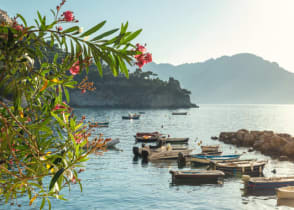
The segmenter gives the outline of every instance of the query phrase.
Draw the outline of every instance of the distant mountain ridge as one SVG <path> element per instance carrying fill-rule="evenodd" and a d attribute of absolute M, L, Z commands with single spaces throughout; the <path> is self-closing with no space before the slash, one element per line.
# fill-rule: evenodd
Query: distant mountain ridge
<path fill-rule="evenodd" d="M 252 54 L 246 53 L 242 53 L 231 56 L 225 56 L 215 59 L 210 59 L 204 62 L 185 64 L 176 66 L 169 64 L 161 64 L 151 63 L 146 65 L 145 70 L 158 74 L 159 78 L 166 80 L 170 77 L 173 77 L 181 82 L 183 87 L 192 91 L 191 99 L 197 103 L 203 104 L 207 103 L 234 104 L 290 104 L 294 103 L 294 73 L 289 72 L 282 68 L 275 62 L 266 61 L 262 58 Z"/>

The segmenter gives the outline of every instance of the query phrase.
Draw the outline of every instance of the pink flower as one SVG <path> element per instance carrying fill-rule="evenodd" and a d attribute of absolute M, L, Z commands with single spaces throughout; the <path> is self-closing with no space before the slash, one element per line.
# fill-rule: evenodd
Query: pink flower
<path fill-rule="evenodd" d="M 80 68 L 79 61 L 76 61 L 69 70 L 72 75 L 76 75 L 80 72 Z"/>
<path fill-rule="evenodd" d="M 142 53 L 146 52 L 146 48 L 143 46 L 137 43 L 136 46 L 136 48 L 137 46 L 136 51 L 142 52 Z"/>
<path fill-rule="evenodd" d="M 81 134 L 76 134 L 75 136 L 75 140 L 77 144 L 80 144 L 83 139 L 83 135 Z"/>
<path fill-rule="evenodd" d="M 58 32 L 59 31 L 62 31 L 63 30 L 62 26 L 61 26 L 57 27 Z"/>
<path fill-rule="evenodd" d="M 15 25 L 14 28 L 18 31 L 23 31 L 23 26 L 19 25 Z"/>
<path fill-rule="evenodd" d="M 145 62 L 148 63 L 152 62 L 152 54 L 150 53 L 146 53 L 145 56 Z"/>
<path fill-rule="evenodd" d="M 144 65 L 150 62 L 152 62 L 152 54 L 150 53 L 144 53 L 146 52 L 146 48 L 143 46 L 139 44 L 135 45 L 137 46 L 136 51 L 141 52 L 141 54 L 134 55 L 134 57 L 136 60 L 135 64 L 141 69 Z"/>
<path fill-rule="evenodd" d="M 141 61 L 136 62 L 136 64 L 140 69 L 145 65 L 144 60 L 139 60 Z"/>
<path fill-rule="evenodd" d="M 64 16 L 64 20 L 67 22 L 70 22 L 74 20 L 73 12 L 68 10 L 69 11 L 66 11 L 61 15 Z"/>
<path fill-rule="evenodd" d="M 61 109 L 66 109 L 66 106 L 58 104 L 54 106 L 56 107 L 53 108 L 53 112 L 54 111 Z"/>

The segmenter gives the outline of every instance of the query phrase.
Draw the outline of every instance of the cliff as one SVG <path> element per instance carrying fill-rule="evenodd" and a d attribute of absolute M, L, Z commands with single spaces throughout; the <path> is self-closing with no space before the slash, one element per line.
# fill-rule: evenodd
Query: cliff
<path fill-rule="evenodd" d="M 156 76 L 151 72 L 140 72 L 138 70 L 127 78 L 123 76 L 114 77 L 105 69 L 103 78 L 98 77 L 98 73 L 90 70 L 88 77 L 89 81 L 93 81 L 96 90 L 92 91 L 87 91 L 86 93 L 82 93 L 80 89 L 71 90 L 70 93 L 71 100 L 70 105 L 78 107 L 88 106 L 122 108 L 186 108 L 195 107 L 195 104 L 192 104 L 190 100 L 190 91 L 181 88 L 179 82 L 171 77 L 168 81 L 163 81 L 156 78 L 152 78 L 152 76 Z M 76 79 L 79 81 L 86 75 L 82 74 Z"/>

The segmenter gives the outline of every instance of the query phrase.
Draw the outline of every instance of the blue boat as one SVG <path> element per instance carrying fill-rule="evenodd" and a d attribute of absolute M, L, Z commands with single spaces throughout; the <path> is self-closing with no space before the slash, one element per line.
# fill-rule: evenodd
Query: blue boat
<path fill-rule="evenodd" d="M 197 166 L 206 165 L 210 164 L 212 160 L 213 161 L 215 162 L 218 161 L 222 161 L 235 160 L 239 159 L 241 155 L 211 155 L 195 154 L 197 155 L 192 155 L 190 160 L 192 164 Z"/>
<path fill-rule="evenodd" d="M 266 193 L 270 195 L 271 194 L 275 194 L 275 190 L 278 188 L 288 186 L 294 186 L 294 177 L 254 177 L 254 178 L 247 176 L 243 176 L 243 179 L 246 191 L 249 194 L 256 194 L 260 193 L 263 195 Z"/>

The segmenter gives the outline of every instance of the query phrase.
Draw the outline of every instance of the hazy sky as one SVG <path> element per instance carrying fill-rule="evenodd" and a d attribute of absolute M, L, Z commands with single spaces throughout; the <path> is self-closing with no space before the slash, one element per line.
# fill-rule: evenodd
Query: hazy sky
<path fill-rule="evenodd" d="M 167 63 L 178 64 L 204 61 L 210 58 L 215 58 L 224 55 L 231 55 L 244 52 L 252 53 L 271 61 L 275 61 L 288 70 L 294 72 L 294 0 L 143 0 L 67 0 L 63 10 L 72 10 L 80 23 L 85 29 L 103 20 L 108 20 L 105 30 L 110 28 L 119 27 L 121 22 L 129 21 L 129 25 L 132 30 L 143 28 L 143 32 L 135 42 L 146 43 L 148 50 L 152 52 L 154 61 L 158 63 Z M 0 0 L 1 9 L 5 10 L 12 16 L 20 12 L 32 23 L 38 9 L 43 14 L 50 15 L 49 10 L 59 4 L 60 0 Z"/>

